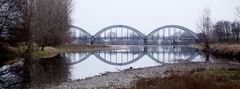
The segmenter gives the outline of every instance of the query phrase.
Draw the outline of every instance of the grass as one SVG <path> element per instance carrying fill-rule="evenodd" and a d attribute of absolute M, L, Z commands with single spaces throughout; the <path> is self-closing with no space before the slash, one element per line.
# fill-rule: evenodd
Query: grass
<path fill-rule="evenodd" d="M 34 45 L 34 50 L 32 54 L 32 58 L 39 59 L 50 58 L 55 56 L 60 53 L 64 53 L 68 52 L 72 53 L 76 52 L 93 51 L 105 50 L 112 49 L 112 47 L 104 45 L 100 46 L 92 45 L 94 46 L 90 45 L 68 45 L 62 46 L 58 48 L 54 47 L 44 47 L 44 49 L 42 52 L 41 48 L 36 45 Z M 4 64 L 13 64 L 20 61 L 24 60 L 23 55 L 27 48 L 27 46 L 12 47 L 10 46 L 9 45 L 8 50 L 12 51 L 9 54 L 8 52 L 9 56 L 3 55 L 5 56 L 1 56 L 0 54 L 1 59 L 3 57 L 8 57 L 3 59 L 5 60 L 2 60 Z"/>
<path fill-rule="evenodd" d="M 223 56 L 238 57 L 240 57 L 240 44 L 226 43 L 213 43 L 215 44 L 210 44 L 209 47 L 208 52 L 209 52 L 216 55 Z M 190 47 L 195 48 L 201 50 L 205 50 L 203 44 L 192 44 L 194 45 L 189 45 Z"/>
<path fill-rule="evenodd" d="M 104 50 L 108 49 L 111 47 L 109 46 L 99 46 L 83 45 L 65 45 L 67 46 L 62 46 L 59 48 L 49 47 L 45 47 L 43 52 L 42 50 L 41 52 L 40 48 L 36 51 L 33 52 L 33 57 L 36 58 L 46 58 L 53 57 L 60 53 L 73 52 L 78 52 L 89 51 Z"/>
<path fill-rule="evenodd" d="M 211 44 L 210 47 L 210 52 L 221 55 L 230 56 L 240 56 L 240 44 L 225 44 L 227 43 L 223 44 L 217 43 L 219 44 Z"/>
<path fill-rule="evenodd" d="M 44 48 L 43 52 L 40 47 L 34 46 L 34 50 L 32 54 L 32 57 L 35 58 L 46 58 L 53 57 L 60 53 L 69 52 L 76 52 L 91 51 L 104 50 L 112 48 L 109 46 L 101 45 L 103 46 L 82 45 L 64 45 L 66 46 L 62 46 L 58 48 L 54 47 L 44 47 Z M 15 51 L 18 56 L 20 56 L 26 51 L 27 47 L 28 46 L 20 46 L 16 48 L 12 47 L 10 48 Z"/>
<path fill-rule="evenodd" d="M 200 43 L 202 44 L 192 44 L 188 46 L 194 48 L 201 50 L 204 50 L 204 44 Z"/>
<path fill-rule="evenodd" d="M 95 51 L 104 50 L 111 49 L 111 47 L 110 46 L 102 45 L 98 46 L 94 45 L 64 45 L 66 46 L 62 46 L 58 49 L 62 52 L 76 52 L 91 51 Z"/>
<path fill-rule="evenodd" d="M 169 77 L 159 78 L 143 78 L 136 81 L 134 86 L 129 89 L 240 89 L 240 70 L 222 70 L 216 69 L 214 70 L 210 70 L 194 71 L 182 74 L 174 74 Z"/>
<path fill-rule="evenodd" d="M 33 52 L 32 54 L 33 58 L 47 58 L 56 56 L 59 52 L 58 49 L 51 47 L 45 47 L 43 51 L 39 49 L 38 50 Z"/>

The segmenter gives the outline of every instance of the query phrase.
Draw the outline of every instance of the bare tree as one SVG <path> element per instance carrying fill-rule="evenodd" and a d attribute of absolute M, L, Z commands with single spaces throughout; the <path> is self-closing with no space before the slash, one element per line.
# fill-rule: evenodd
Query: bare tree
<path fill-rule="evenodd" d="M 26 33 L 28 34 L 27 37 L 28 38 L 27 45 L 27 49 L 23 55 L 27 58 L 31 59 L 30 58 L 32 57 L 33 45 L 33 36 L 34 28 L 35 28 L 33 24 L 34 24 L 33 21 L 34 23 L 33 15 L 35 4 L 35 0 L 26 0 L 26 4 L 24 8 L 24 19 L 25 23 L 24 28 L 27 29 Z"/>
<path fill-rule="evenodd" d="M 213 32 L 215 32 L 211 35 L 213 35 L 215 40 L 219 42 L 226 42 L 233 41 L 232 37 L 233 39 L 233 32 L 232 34 L 233 30 L 232 32 L 232 26 L 230 21 L 218 21 L 214 26 Z"/>
<path fill-rule="evenodd" d="M 232 23 L 231 25 L 233 36 L 233 40 L 234 38 L 236 42 L 239 42 L 240 34 L 240 22 L 236 22 L 236 21 Z"/>
<path fill-rule="evenodd" d="M 0 35 L 3 40 L 4 37 L 5 39 L 7 35 L 7 31 L 9 28 L 13 28 L 21 26 L 24 21 L 23 22 L 23 18 L 22 18 L 24 13 L 23 12 L 24 9 L 23 8 L 25 4 L 25 0 L 0 0 Z"/>
<path fill-rule="evenodd" d="M 209 44 L 212 39 L 212 29 L 213 25 L 212 27 L 211 14 L 211 10 L 209 8 L 205 8 L 203 11 L 202 15 L 200 16 L 200 20 L 198 21 L 200 21 L 198 25 L 199 28 L 204 35 L 203 39 L 205 46 L 206 49 L 209 49 Z"/>
<path fill-rule="evenodd" d="M 59 45 L 70 39 L 70 31 L 69 33 L 70 27 L 70 20 L 69 16 L 70 12 L 71 0 L 36 0 L 36 4 L 34 8 L 34 14 L 33 18 L 34 18 L 33 22 L 32 22 L 34 26 L 34 38 L 37 44 L 38 43 L 41 47 L 42 45 L 42 50 L 44 50 L 44 46 L 49 45 Z"/>
<path fill-rule="evenodd" d="M 9 48 L 8 42 L 11 37 L 9 37 L 10 33 L 9 35 L 10 30 L 10 28 L 13 33 L 18 32 L 15 34 L 19 34 L 18 31 L 23 28 L 23 24 L 25 23 L 23 18 L 24 18 L 25 7 L 27 3 L 26 2 L 28 1 L 24 0 L 0 0 L 0 47 L 1 51 L 4 50 L 6 50 L 11 53 L 15 53 L 15 51 Z M 11 35 L 13 35 L 12 33 Z"/>
<path fill-rule="evenodd" d="M 237 14 L 236 14 L 238 19 L 236 19 L 238 20 L 232 23 L 232 28 L 234 36 L 235 36 L 236 42 L 239 42 L 240 34 L 240 4 L 236 9 Z"/>
<path fill-rule="evenodd" d="M 19 36 L 20 32 L 22 35 L 22 33 L 23 32 L 19 30 L 25 29 L 24 30 L 26 37 L 28 48 L 25 53 L 25 56 L 28 57 L 30 56 L 33 50 L 33 43 L 35 42 L 42 46 L 42 50 L 46 45 L 59 45 L 65 42 L 70 39 L 70 31 L 69 33 L 70 25 L 70 17 L 69 17 L 71 10 L 70 11 L 71 5 L 71 0 L 0 0 L 0 42 L 1 40 L 0 45 L 2 45 L 2 38 L 6 38 L 7 37 L 7 33 L 11 33 L 11 35 L 14 35 Z M 8 38 L 18 40 L 16 37 L 9 36 L 11 37 Z"/>
<path fill-rule="evenodd" d="M 239 21 L 240 19 L 240 6 L 239 6 L 237 7 L 236 8 L 236 14 L 238 18 Z"/>

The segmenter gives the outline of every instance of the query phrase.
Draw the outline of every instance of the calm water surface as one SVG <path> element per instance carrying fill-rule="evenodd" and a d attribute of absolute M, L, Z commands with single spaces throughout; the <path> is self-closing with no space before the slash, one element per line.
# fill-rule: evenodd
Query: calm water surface
<path fill-rule="evenodd" d="M 219 63 L 222 62 L 229 62 L 229 59 L 221 58 L 217 58 L 210 55 L 205 55 L 196 49 L 191 48 L 184 46 L 129 46 L 125 49 L 117 50 L 100 51 L 92 52 L 70 53 L 59 54 L 55 57 L 46 59 L 37 59 L 33 60 L 29 59 L 16 63 L 12 65 L 3 65 L 0 69 L 0 89 L 4 88 L 9 89 L 23 88 L 38 87 L 48 84 L 55 84 L 71 80 L 83 79 L 89 77 L 102 74 L 108 72 L 114 72 L 119 71 L 130 68 L 141 68 L 162 65 L 167 64 L 180 63 L 203 62 Z"/>

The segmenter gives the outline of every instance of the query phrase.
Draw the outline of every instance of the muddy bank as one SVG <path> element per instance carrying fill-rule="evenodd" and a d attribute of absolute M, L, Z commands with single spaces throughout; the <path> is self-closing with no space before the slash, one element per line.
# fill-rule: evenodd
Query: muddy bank
<path fill-rule="evenodd" d="M 169 75 L 170 73 L 174 71 L 175 72 L 187 72 L 198 69 L 240 69 L 240 64 L 236 63 L 237 64 L 231 63 L 223 63 L 219 64 L 207 63 L 188 63 L 184 64 L 172 64 L 159 66 L 146 68 L 136 69 L 130 69 L 119 72 L 114 72 L 103 74 L 102 75 L 89 78 L 80 80 L 71 81 L 67 82 L 52 86 L 53 85 L 49 85 L 44 88 L 51 89 L 103 89 L 107 88 L 108 89 L 123 88 L 123 87 L 127 88 L 131 87 L 134 83 L 133 81 L 143 78 L 162 77 L 170 76 Z"/>

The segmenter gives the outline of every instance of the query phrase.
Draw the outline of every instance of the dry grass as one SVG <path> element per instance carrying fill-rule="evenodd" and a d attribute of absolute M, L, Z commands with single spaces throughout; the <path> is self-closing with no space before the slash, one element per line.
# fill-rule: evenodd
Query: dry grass
<path fill-rule="evenodd" d="M 78 52 L 89 51 L 104 50 L 111 48 L 110 46 L 99 46 L 83 45 L 64 45 L 66 46 L 62 46 L 59 48 L 49 47 L 45 47 L 43 52 L 42 50 L 41 52 L 41 48 L 38 48 L 37 50 L 33 52 L 33 57 L 36 58 L 47 58 L 56 56 L 58 53 L 69 52 Z"/>
<path fill-rule="evenodd" d="M 45 47 L 43 51 L 40 49 L 40 48 L 32 53 L 33 58 L 47 58 L 56 56 L 59 52 L 58 49 L 51 47 Z"/>
<path fill-rule="evenodd" d="M 204 71 L 193 72 L 185 73 L 180 75 L 176 74 L 171 75 L 173 76 L 162 78 L 144 78 L 137 81 L 136 82 L 134 86 L 129 89 L 240 89 L 240 70 L 206 70 Z"/>
<path fill-rule="evenodd" d="M 58 53 L 71 52 L 78 52 L 89 51 L 104 50 L 112 48 L 109 46 L 100 46 L 84 45 L 64 45 L 66 46 L 62 46 L 58 48 L 50 47 L 45 47 L 43 52 L 42 50 L 41 52 L 41 48 L 35 49 L 37 50 L 33 52 L 33 57 L 36 58 L 47 58 L 56 56 Z"/>
<path fill-rule="evenodd" d="M 190 44 L 189 47 L 195 48 L 200 50 L 204 50 L 204 48 L 203 44 Z"/>
<path fill-rule="evenodd" d="M 211 44 L 210 47 L 210 52 L 211 52 L 218 55 L 231 56 L 240 56 L 240 44 L 229 44 L 225 43 L 227 44 L 217 43 L 219 44 Z"/>
<path fill-rule="evenodd" d="M 59 47 L 61 48 L 49 47 L 44 47 L 44 49 L 42 52 L 41 47 L 35 46 L 34 49 L 35 50 L 32 54 L 33 58 L 47 58 L 56 56 L 58 53 L 69 52 L 76 52 L 89 51 L 104 50 L 112 48 L 109 46 L 104 46 L 106 45 L 100 46 L 84 45 L 67 45 L 63 46 Z M 27 47 L 28 46 L 20 46 L 16 48 L 11 48 L 14 49 L 17 53 L 17 54 L 21 55 L 22 54 L 26 51 Z"/>
<path fill-rule="evenodd" d="M 36 45 L 34 47 L 34 52 L 32 53 L 32 57 L 37 59 L 40 58 L 50 58 L 55 56 L 60 53 L 67 52 L 76 52 L 91 51 L 106 50 L 111 49 L 111 46 L 104 46 L 106 45 L 99 46 L 83 45 L 66 45 L 59 48 L 51 47 L 44 47 L 44 49 L 42 52 L 41 48 Z M 9 64 L 15 63 L 20 61 L 23 60 L 22 55 L 26 50 L 27 48 L 27 46 L 12 47 L 8 46 L 10 47 L 8 48 L 12 50 L 17 54 L 13 56 L 15 57 L 8 59 L 4 60 L 3 59 L 4 63 Z M 0 57 L 2 57 L 1 54 Z M 10 57 L 12 57 L 11 54 Z"/>
<path fill-rule="evenodd" d="M 76 52 L 89 51 L 93 51 L 104 50 L 111 49 L 111 47 L 110 46 L 102 45 L 98 46 L 94 45 L 64 45 L 66 46 L 62 46 L 58 49 L 62 52 Z"/>
<path fill-rule="evenodd" d="M 227 56 L 236 57 L 240 57 L 240 44 L 224 43 L 214 43 L 216 44 L 211 44 L 209 45 L 210 49 L 209 47 L 208 52 L 210 52 L 219 56 Z M 195 48 L 201 50 L 205 50 L 203 44 L 192 44 L 194 45 L 189 45 L 189 47 Z"/>

